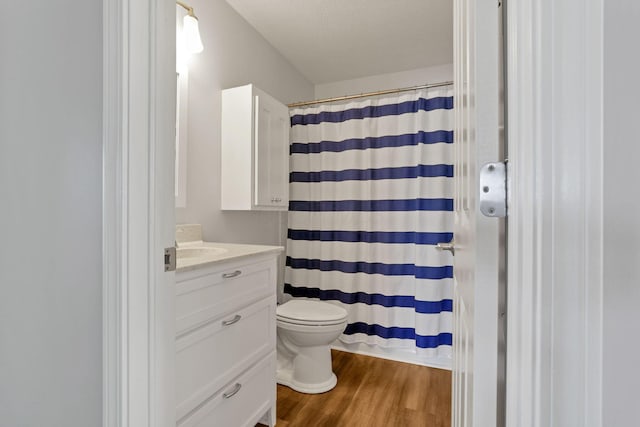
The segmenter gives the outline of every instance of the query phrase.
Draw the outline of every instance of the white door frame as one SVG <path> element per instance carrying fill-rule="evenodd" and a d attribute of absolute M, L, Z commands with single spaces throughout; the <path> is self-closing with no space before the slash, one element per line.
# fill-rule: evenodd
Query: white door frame
<path fill-rule="evenodd" d="M 509 176 L 511 187 L 508 231 L 507 422 L 507 426 L 602 426 L 602 329 L 603 197 L 602 132 L 603 0 L 531 0 L 507 2 L 508 130 Z"/>
<path fill-rule="evenodd" d="M 602 425 L 602 175 L 602 70 L 603 0 L 533 0 L 507 3 L 508 71 L 508 127 L 510 196 L 508 262 L 507 426 L 585 425 Z M 173 397 L 160 392 L 172 389 L 164 372 L 171 369 L 171 351 L 160 344 L 172 333 L 158 326 L 158 311 L 171 306 L 169 301 L 157 300 L 156 283 L 173 275 L 160 276 L 161 258 L 157 254 L 166 243 L 164 214 L 173 216 L 159 208 L 166 189 L 157 187 L 158 181 L 168 176 L 172 190 L 173 168 L 163 166 L 164 140 L 173 145 L 175 94 L 174 52 L 158 46 L 172 46 L 175 5 L 172 0 L 104 0 L 104 158 L 103 229 L 104 325 L 104 426 L 136 427 L 170 425 Z"/>
<path fill-rule="evenodd" d="M 452 402 L 452 426 L 502 426 L 503 417 L 498 415 L 498 407 L 503 401 L 497 380 L 504 375 L 499 371 L 500 327 L 500 290 L 504 283 L 504 219 L 489 218 L 479 212 L 479 176 L 482 165 L 503 160 L 500 132 L 501 117 L 500 84 L 500 51 L 502 47 L 499 33 L 502 10 L 494 0 L 454 0 L 454 99 L 456 122 L 454 131 L 456 152 L 455 167 L 456 174 L 455 217 L 454 238 L 456 249 L 454 260 L 454 274 Z"/>
<path fill-rule="evenodd" d="M 175 146 L 175 4 L 173 0 L 103 0 L 103 274 L 103 427 L 161 427 L 175 425 L 175 400 L 173 396 L 174 348 L 173 273 L 164 273 L 163 248 L 174 245 L 174 184 L 173 162 Z"/>

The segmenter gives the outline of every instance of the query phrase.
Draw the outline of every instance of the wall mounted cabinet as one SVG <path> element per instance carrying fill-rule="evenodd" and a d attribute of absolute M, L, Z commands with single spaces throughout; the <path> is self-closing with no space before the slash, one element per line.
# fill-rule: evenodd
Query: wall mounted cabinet
<path fill-rule="evenodd" d="M 287 106 L 249 83 L 249 85 L 223 90 L 222 94 L 221 193 L 221 210 L 286 210 L 288 205 L 289 145 L 289 115 Z"/>

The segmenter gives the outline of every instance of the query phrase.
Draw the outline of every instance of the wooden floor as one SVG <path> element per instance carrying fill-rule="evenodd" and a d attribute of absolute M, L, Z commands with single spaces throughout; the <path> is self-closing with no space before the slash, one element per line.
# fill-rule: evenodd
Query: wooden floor
<path fill-rule="evenodd" d="M 287 387 L 278 385 L 277 394 L 277 427 L 415 427 L 419 426 L 430 427 L 450 426 L 451 410 L 451 371 L 431 368 L 333 350 L 333 368 L 338 378 L 338 385 L 332 390 L 324 394 L 310 395 L 296 392 Z"/>

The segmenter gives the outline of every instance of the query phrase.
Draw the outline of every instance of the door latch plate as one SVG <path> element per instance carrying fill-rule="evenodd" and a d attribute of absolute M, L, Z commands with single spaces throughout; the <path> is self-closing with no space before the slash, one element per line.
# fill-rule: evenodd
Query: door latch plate
<path fill-rule="evenodd" d="M 176 248 L 174 245 L 173 247 L 165 248 L 164 253 L 164 271 L 166 272 L 175 271 L 176 269 Z"/>
<path fill-rule="evenodd" d="M 481 169 L 479 177 L 479 207 L 482 214 L 488 217 L 507 217 L 507 211 L 506 162 L 486 163 Z"/>

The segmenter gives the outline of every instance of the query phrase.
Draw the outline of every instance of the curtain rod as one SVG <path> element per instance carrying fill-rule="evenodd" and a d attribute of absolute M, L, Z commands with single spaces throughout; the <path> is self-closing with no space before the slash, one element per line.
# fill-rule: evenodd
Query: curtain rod
<path fill-rule="evenodd" d="M 329 98 L 310 101 L 299 102 L 288 104 L 289 108 L 332 102 L 354 99 L 366 97 L 382 95 L 403 92 L 444 86 L 453 85 L 452 81 L 443 82 L 396 89 L 384 90 L 373 92 Z"/>

